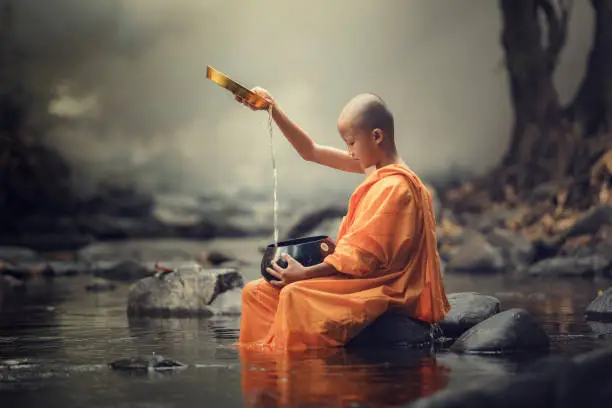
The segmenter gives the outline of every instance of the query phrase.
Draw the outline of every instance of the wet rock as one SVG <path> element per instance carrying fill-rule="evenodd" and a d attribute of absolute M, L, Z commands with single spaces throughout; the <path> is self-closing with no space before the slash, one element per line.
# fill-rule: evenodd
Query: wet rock
<path fill-rule="evenodd" d="M 548 349 L 550 342 L 546 333 L 532 315 L 523 309 L 514 308 L 499 313 L 474 326 L 459 337 L 451 346 L 451 350 L 456 352 L 483 353 L 505 353 L 524 352 Z"/>
<path fill-rule="evenodd" d="M 291 227 L 287 233 L 287 238 L 292 239 L 314 235 L 313 231 L 325 221 L 330 220 L 335 223 L 344 216 L 346 216 L 347 208 L 343 206 L 330 206 L 315 210 L 307 214 L 303 217 L 292 227 Z M 331 236 L 335 236 L 337 233 Z"/>
<path fill-rule="evenodd" d="M 92 280 L 92 282 L 86 285 L 85 288 L 88 292 L 103 292 L 112 291 L 117 288 L 116 284 L 110 281 L 104 279 L 96 278 Z"/>
<path fill-rule="evenodd" d="M 424 323 L 403 315 L 391 313 L 385 313 L 362 331 L 352 340 L 347 345 L 347 347 L 375 347 L 389 345 L 397 345 L 420 346 L 431 343 L 432 338 L 430 325 Z"/>
<path fill-rule="evenodd" d="M 587 234 L 591 235 L 596 233 L 602 226 L 612 224 L 612 204 L 605 204 L 590 209 L 568 229 L 568 231 L 563 235 L 567 238 Z"/>
<path fill-rule="evenodd" d="M 181 369 L 187 367 L 186 365 L 173 359 L 165 358 L 163 356 L 155 354 L 149 357 L 145 356 L 140 356 L 121 359 L 110 362 L 108 366 L 115 370 L 128 371 L 164 371 Z"/>
<path fill-rule="evenodd" d="M 501 311 L 501 304 L 498 298 L 473 292 L 461 292 L 448 294 L 448 299 L 451 306 L 451 309 L 447 316 L 439 324 L 445 337 L 456 338 L 472 327 Z"/>
<path fill-rule="evenodd" d="M 535 253 L 535 249 L 532 243 L 527 240 L 523 235 L 506 229 L 498 228 L 493 228 L 489 235 L 487 237 L 488 242 L 500 249 L 505 260 L 505 264 L 513 266 L 515 268 L 520 268 L 531 263 L 534 259 Z"/>
<path fill-rule="evenodd" d="M 175 269 L 175 271 L 141 279 L 130 287 L 127 310 L 129 316 L 150 316 L 173 317 L 202 316 L 211 316 L 217 312 L 212 306 L 217 296 L 225 292 L 244 286 L 244 281 L 241 275 L 234 269 L 207 269 L 198 265 Z"/>
<path fill-rule="evenodd" d="M 457 389 L 447 389 L 417 401 L 409 405 L 410 408 L 427 408 L 458 407 L 473 408 L 498 407 L 536 407 L 569 408 L 585 405 L 591 407 L 608 406 L 612 395 L 612 389 L 609 385 L 612 381 L 612 349 L 591 352 L 574 357 L 550 357 L 534 363 L 527 372 L 512 376 L 498 377 L 482 380 Z"/>
<path fill-rule="evenodd" d="M 447 268 L 448 272 L 499 272 L 504 270 L 505 266 L 504 259 L 501 250 L 494 247 L 481 236 L 472 236 L 467 242 L 457 247 L 454 254 L 447 264 Z"/>
<path fill-rule="evenodd" d="M 583 257 L 557 257 L 542 260 L 530 266 L 526 269 L 527 274 L 532 276 L 551 277 L 591 277 L 606 272 L 610 268 L 611 262 L 605 258 L 598 255 Z"/>
<path fill-rule="evenodd" d="M 612 322 L 612 286 L 604 291 L 591 302 L 587 307 L 585 313 L 589 320 L 602 320 Z"/>

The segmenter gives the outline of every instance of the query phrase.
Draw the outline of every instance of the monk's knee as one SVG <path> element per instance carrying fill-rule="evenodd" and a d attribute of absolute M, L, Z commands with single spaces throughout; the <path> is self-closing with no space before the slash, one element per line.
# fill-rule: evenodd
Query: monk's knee
<path fill-rule="evenodd" d="M 271 285 L 262 278 L 260 278 L 249 282 L 243 287 L 242 292 L 242 302 L 245 303 L 261 302 L 268 301 L 271 299 L 277 299 L 279 294 L 279 289 Z"/>
<path fill-rule="evenodd" d="M 286 286 L 281 290 L 280 295 L 280 302 L 290 302 L 303 291 L 303 289 L 299 282 L 295 282 Z"/>
<path fill-rule="evenodd" d="M 258 279 L 249 282 L 243 287 L 242 292 L 242 301 L 245 302 L 249 302 L 256 298 L 261 284 L 263 279 Z"/>

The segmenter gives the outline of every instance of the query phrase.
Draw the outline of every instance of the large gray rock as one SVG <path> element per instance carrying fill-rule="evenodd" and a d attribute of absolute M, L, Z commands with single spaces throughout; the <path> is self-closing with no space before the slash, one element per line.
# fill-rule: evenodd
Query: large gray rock
<path fill-rule="evenodd" d="M 599 255 L 593 255 L 585 257 L 558 257 L 545 259 L 527 267 L 527 273 L 532 276 L 553 277 L 592 277 L 596 275 L 606 273 L 609 268 L 611 262 L 607 259 Z"/>
<path fill-rule="evenodd" d="M 473 292 L 461 292 L 448 294 L 448 299 L 451 306 L 451 310 L 439 324 L 445 337 L 456 338 L 472 327 L 501 311 L 501 304 L 498 298 Z"/>
<path fill-rule="evenodd" d="M 589 320 L 608 320 L 612 319 L 612 286 L 603 292 L 592 301 L 588 306 L 585 313 Z"/>
<path fill-rule="evenodd" d="M 548 337 L 540 325 L 531 314 L 522 309 L 513 308 L 499 313 L 474 326 L 458 338 L 449 349 L 456 352 L 485 353 L 510 353 L 548 349 L 550 342 Z"/>
<path fill-rule="evenodd" d="M 127 311 L 129 316 L 187 317 L 192 316 L 211 316 L 217 313 L 237 313 L 235 308 L 227 306 L 226 310 L 219 310 L 214 307 L 213 303 L 219 295 L 234 289 L 241 289 L 244 285 L 243 277 L 234 269 L 207 269 L 199 265 L 192 265 L 184 268 L 177 268 L 172 272 L 144 278 L 132 285 L 129 292 Z"/>

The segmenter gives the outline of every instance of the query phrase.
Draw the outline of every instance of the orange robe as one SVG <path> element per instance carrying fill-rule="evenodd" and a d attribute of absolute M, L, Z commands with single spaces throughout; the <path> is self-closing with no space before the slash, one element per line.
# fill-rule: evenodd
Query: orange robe
<path fill-rule="evenodd" d="M 436 239 L 436 225 L 431 195 L 419 178 L 405 166 L 389 165 L 377 170 L 366 177 L 351 196 L 347 213 L 342 222 L 337 238 L 335 251 L 323 260 L 340 271 L 340 275 L 294 282 L 279 290 L 260 278 L 245 285 L 242 294 L 242 313 L 239 346 L 254 346 L 279 350 L 300 350 L 344 346 L 362 330 L 385 312 L 393 310 L 430 323 L 441 321 L 450 309 L 443 285 Z"/>

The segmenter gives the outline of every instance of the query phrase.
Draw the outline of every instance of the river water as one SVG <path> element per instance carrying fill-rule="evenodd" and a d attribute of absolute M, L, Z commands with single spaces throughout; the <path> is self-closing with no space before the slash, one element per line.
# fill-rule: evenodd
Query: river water
<path fill-rule="evenodd" d="M 125 312 L 128 285 L 121 285 L 113 292 L 89 293 L 84 288 L 91 278 L 80 276 L 29 281 L 25 299 L 17 306 L 6 308 L 0 315 L 0 407 L 221 407 L 264 406 L 377 407 L 400 406 L 442 389 L 459 387 L 484 379 L 513 374 L 525 370 L 542 355 L 522 357 L 460 356 L 444 350 L 418 352 L 400 348 L 372 350 L 335 350 L 287 355 L 276 355 L 257 353 L 241 354 L 231 346 L 238 338 L 239 317 L 218 317 L 206 319 L 153 319 L 130 321 Z M 515 280 L 500 276 L 445 275 L 447 292 L 475 291 L 496 296 L 502 301 L 503 308 L 522 307 L 534 313 L 552 339 L 552 353 L 570 355 L 611 344 L 610 339 L 598 336 L 583 318 L 583 310 L 599 291 L 611 285 L 610 281 L 568 280 Z M 189 366 L 177 372 L 140 374 L 113 371 L 106 365 L 116 359 L 154 353 L 181 361 Z M 253 266 L 243 271 L 248 280 L 257 277 L 257 268 Z"/>

